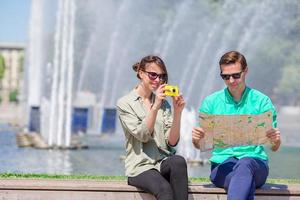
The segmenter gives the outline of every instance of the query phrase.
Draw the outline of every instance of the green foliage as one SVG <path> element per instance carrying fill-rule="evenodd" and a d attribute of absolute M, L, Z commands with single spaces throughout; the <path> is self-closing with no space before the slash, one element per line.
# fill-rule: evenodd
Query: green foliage
<path fill-rule="evenodd" d="M 291 53 L 288 57 L 286 63 L 282 69 L 282 75 L 278 85 L 274 90 L 276 95 L 279 97 L 276 97 L 280 100 L 281 104 L 292 105 L 298 105 L 296 104 L 300 102 L 300 52 L 300 45 L 298 45 Z"/>
<path fill-rule="evenodd" d="M 10 92 L 9 97 L 9 101 L 12 102 L 18 102 L 18 90 L 13 90 L 15 91 Z"/>
<path fill-rule="evenodd" d="M 298 11 L 300 8 L 299 0 L 291 0 L 287 1 L 278 1 L 278 13 L 282 14 L 277 15 L 278 23 L 269 25 L 268 33 L 270 36 L 268 39 L 264 38 L 256 43 L 254 46 L 255 52 L 252 57 L 248 57 L 247 59 L 249 67 L 249 81 L 251 87 L 256 88 L 270 96 L 276 103 L 288 105 L 297 104 L 299 101 L 299 89 L 296 87 L 300 85 L 299 78 L 299 70 L 296 68 L 300 68 L 300 49 L 299 45 L 300 39 L 299 35 L 300 33 L 300 14 Z M 276 28 L 280 26 L 280 30 Z"/>
<path fill-rule="evenodd" d="M 280 70 L 286 61 L 287 54 L 288 54 L 287 50 L 289 49 L 290 45 L 290 41 L 283 41 L 282 38 L 272 37 L 267 40 L 262 41 L 258 44 L 256 52 L 253 56 L 246 59 L 253 62 L 248 62 L 249 70 L 249 81 L 251 82 L 250 86 L 258 89 L 266 94 L 270 96 L 273 94 L 273 87 L 277 85 L 281 75 L 281 71 Z"/>
<path fill-rule="evenodd" d="M 2 80 L 4 76 L 5 70 L 5 62 L 4 58 L 0 53 L 0 80 Z"/>
<path fill-rule="evenodd" d="M 290 94 L 297 95 L 297 93 L 300 94 L 300 86 L 299 88 L 300 82 L 300 68 L 294 65 L 290 65 L 292 66 L 288 66 L 284 67 L 283 72 L 282 79 L 281 77 L 280 83 L 278 87 L 278 93 L 285 94 Z"/>
<path fill-rule="evenodd" d="M 24 54 L 22 53 L 19 58 L 19 72 L 23 72 L 24 62 Z"/>
<path fill-rule="evenodd" d="M 291 53 L 287 60 L 288 60 L 287 64 L 290 65 L 300 65 L 300 44 L 298 44 Z"/>

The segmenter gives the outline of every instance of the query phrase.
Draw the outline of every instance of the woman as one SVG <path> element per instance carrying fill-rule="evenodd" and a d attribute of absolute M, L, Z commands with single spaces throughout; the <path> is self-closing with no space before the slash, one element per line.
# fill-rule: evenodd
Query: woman
<path fill-rule="evenodd" d="M 171 108 L 164 93 L 168 78 L 166 67 L 163 61 L 157 56 L 150 55 L 143 58 L 140 62 L 135 64 L 133 68 L 141 82 L 129 93 L 120 99 L 117 104 L 118 115 L 126 137 L 126 150 L 125 167 L 129 185 L 138 187 L 152 194 L 159 200 L 183 200 L 188 199 L 188 183 L 186 162 L 184 158 L 175 154 L 174 146 L 176 146 L 180 137 L 180 125 L 181 115 L 185 102 L 182 96 L 173 97 L 173 106 L 174 112 L 172 117 Z"/>

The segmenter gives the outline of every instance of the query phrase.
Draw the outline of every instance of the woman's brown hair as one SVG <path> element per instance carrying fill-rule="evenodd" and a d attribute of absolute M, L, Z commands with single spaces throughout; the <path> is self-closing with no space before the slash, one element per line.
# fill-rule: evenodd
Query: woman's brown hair
<path fill-rule="evenodd" d="M 152 55 L 148 55 L 148 56 L 143 57 L 140 62 L 137 63 L 132 66 L 133 69 L 136 73 L 137 71 L 137 76 L 140 80 L 139 72 L 140 70 L 145 71 L 147 66 L 152 63 L 154 63 L 159 66 L 161 70 L 162 70 L 165 75 L 166 73 L 166 79 L 165 83 L 169 82 L 168 81 L 168 75 L 166 67 L 163 61 L 160 57 Z"/>

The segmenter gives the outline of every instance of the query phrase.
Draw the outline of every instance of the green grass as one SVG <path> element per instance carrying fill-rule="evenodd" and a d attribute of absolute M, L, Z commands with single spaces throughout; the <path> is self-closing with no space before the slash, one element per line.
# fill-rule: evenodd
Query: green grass
<path fill-rule="evenodd" d="M 124 176 L 104 176 L 86 175 L 67 175 L 49 174 L 31 174 L 13 173 L 3 173 L 1 174 L 0 175 L 0 179 L 54 179 L 77 180 L 99 180 L 103 181 L 116 180 L 126 180 L 126 177 Z"/>
<path fill-rule="evenodd" d="M 300 179 L 267 179 L 267 183 L 276 184 L 300 184 Z M 210 182 L 209 178 L 206 178 L 201 177 L 197 178 L 189 178 L 190 182 L 194 183 L 201 182 Z"/>
<path fill-rule="evenodd" d="M 280 184 L 300 184 L 300 179 L 269 179 L 268 178 L 267 183 Z"/>
<path fill-rule="evenodd" d="M 72 180 L 89 180 L 110 181 L 124 181 L 128 179 L 124 176 L 105 176 L 85 175 L 67 175 L 47 174 L 32 174 L 12 173 L 4 173 L 0 174 L 0 179 L 43 179 Z M 267 183 L 278 184 L 300 184 L 300 179 L 269 179 L 268 178 Z M 189 180 L 190 183 L 205 183 L 210 182 L 209 178 L 205 177 L 200 177 L 194 178 L 196 177 L 190 177 Z"/>
<path fill-rule="evenodd" d="M 210 179 L 205 177 L 196 177 L 198 178 L 194 177 L 190 177 L 189 180 L 189 182 L 194 183 L 205 183 L 203 182 L 208 183 L 210 182 Z"/>

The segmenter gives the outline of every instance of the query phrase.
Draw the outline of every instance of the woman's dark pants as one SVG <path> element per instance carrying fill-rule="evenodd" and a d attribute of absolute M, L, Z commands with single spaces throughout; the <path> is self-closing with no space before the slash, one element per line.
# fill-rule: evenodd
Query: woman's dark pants
<path fill-rule="evenodd" d="M 148 170 L 134 177 L 128 177 L 128 184 L 142 189 L 154 195 L 157 200 L 188 200 L 188 186 L 187 167 L 186 162 L 184 158 L 178 155 L 173 155 L 164 160 L 161 164 L 161 172 L 157 171 L 158 170 L 152 169 Z"/>

